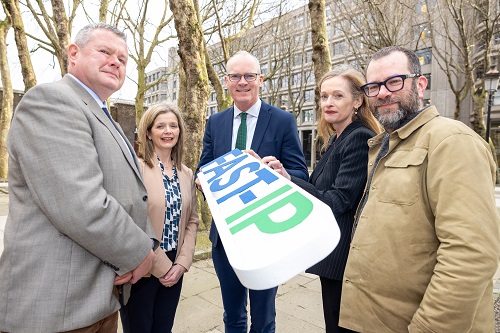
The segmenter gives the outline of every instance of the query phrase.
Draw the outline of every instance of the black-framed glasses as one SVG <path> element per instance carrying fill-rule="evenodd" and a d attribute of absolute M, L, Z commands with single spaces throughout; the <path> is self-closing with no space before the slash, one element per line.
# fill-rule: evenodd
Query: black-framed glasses
<path fill-rule="evenodd" d="M 227 74 L 228 77 L 230 81 L 235 82 L 239 82 L 243 76 L 247 82 L 250 82 L 255 81 L 260 74 L 256 73 L 247 73 L 245 74 Z"/>
<path fill-rule="evenodd" d="M 379 95 L 380 88 L 383 84 L 389 92 L 395 92 L 403 89 L 404 85 L 404 81 L 409 78 L 413 78 L 420 77 L 422 74 L 403 74 L 401 75 L 395 75 L 390 77 L 386 80 L 381 82 L 369 82 L 361 86 L 360 88 L 364 93 L 368 97 L 375 97 Z"/>

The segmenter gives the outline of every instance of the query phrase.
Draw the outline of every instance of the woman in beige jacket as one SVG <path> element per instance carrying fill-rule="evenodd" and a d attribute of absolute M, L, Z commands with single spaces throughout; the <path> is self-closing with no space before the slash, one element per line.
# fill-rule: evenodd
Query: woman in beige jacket
<path fill-rule="evenodd" d="M 148 195 L 148 215 L 160 244 L 150 273 L 132 286 L 131 295 L 127 304 L 121 311 L 124 332 L 138 333 L 171 332 L 182 286 L 183 274 L 190 268 L 194 254 L 197 230 L 199 222 L 197 211 L 196 193 L 193 178 L 193 172 L 182 163 L 184 131 L 182 118 L 174 104 L 159 103 L 150 107 L 142 116 L 138 130 L 140 165 Z"/>

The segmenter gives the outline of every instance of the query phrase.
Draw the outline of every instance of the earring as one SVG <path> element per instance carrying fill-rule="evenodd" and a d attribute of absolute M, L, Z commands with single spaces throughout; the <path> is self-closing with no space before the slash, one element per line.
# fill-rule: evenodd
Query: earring
<path fill-rule="evenodd" d="M 359 106 L 358 108 L 354 108 L 354 114 L 357 115 L 358 114 Z"/>

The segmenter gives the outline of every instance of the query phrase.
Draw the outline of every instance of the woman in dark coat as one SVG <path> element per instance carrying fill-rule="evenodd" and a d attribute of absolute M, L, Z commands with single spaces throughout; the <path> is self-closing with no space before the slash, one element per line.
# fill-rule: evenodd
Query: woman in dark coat
<path fill-rule="evenodd" d="M 367 99 L 359 89 L 365 82 L 363 75 L 352 67 L 341 65 L 324 75 L 320 82 L 321 110 L 320 119 L 318 123 L 318 134 L 324 141 L 323 149 L 324 153 L 314 169 L 308 182 L 288 175 L 285 169 L 280 168 L 281 163 L 273 157 L 264 157 L 262 161 L 328 205 L 332 210 L 341 231 L 341 236 L 338 246 L 324 259 L 306 271 L 320 276 L 326 332 L 352 332 L 338 326 L 343 273 L 346 265 L 355 213 L 363 192 L 367 176 L 368 146 L 367 141 L 376 134 L 380 133 L 380 127 L 369 108 Z"/>

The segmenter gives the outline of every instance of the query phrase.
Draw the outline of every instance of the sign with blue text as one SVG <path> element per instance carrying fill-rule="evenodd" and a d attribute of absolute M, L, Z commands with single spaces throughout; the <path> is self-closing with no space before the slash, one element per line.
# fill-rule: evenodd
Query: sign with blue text
<path fill-rule="evenodd" d="M 241 282 L 245 287 L 256 290 L 262 290 L 277 286 L 303 271 L 326 257 L 337 245 L 340 238 L 340 232 L 332 211 L 328 206 L 253 157 L 236 149 L 203 166 L 198 174 L 205 196 L 210 208 L 229 261 Z"/>

